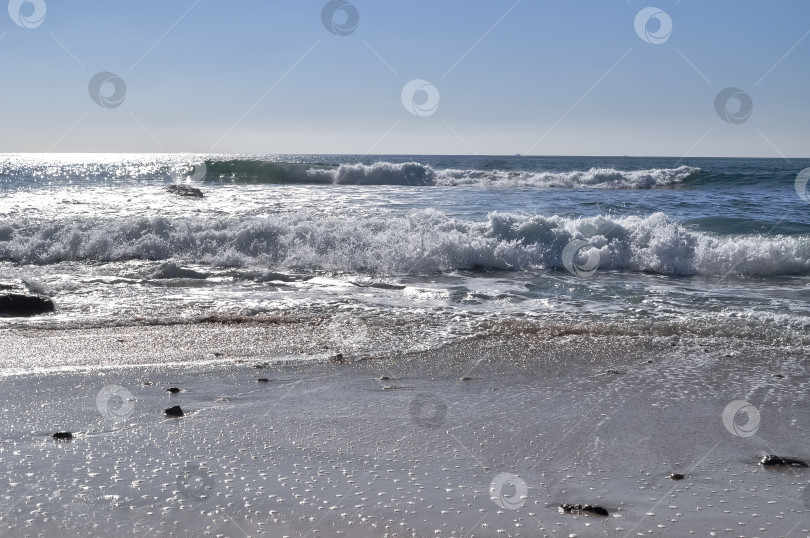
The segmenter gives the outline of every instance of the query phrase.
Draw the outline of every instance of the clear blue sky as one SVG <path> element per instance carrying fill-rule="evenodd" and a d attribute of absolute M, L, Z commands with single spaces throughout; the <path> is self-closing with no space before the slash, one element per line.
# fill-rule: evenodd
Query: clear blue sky
<path fill-rule="evenodd" d="M 23 28 L 0 9 L 1 152 L 100 152 L 357 153 L 653 155 L 809 157 L 810 141 L 810 5 L 809 1 L 694 0 L 642 2 L 635 0 L 502 0 L 351 0 L 360 16 L 356 30 L 343 37 L 329 32 L 321 20 L 326 0 L 69 0 L 37 0 L 46 4 L 45 18 L 37 21 L 33 3 L 21 6 L 32 28 Z M 115 73 L 127 84 L 122 105 L 106 109 L 89 98 L 88 83 L 100 70 Z M 715 96 L 726 87 L 737 87 L 749 95 L 754 107 L 746 121 L 735 124 L 724 121 L 715 110 Z M 672 31 L 660 45 L 643 41 L 633 25 L 638 11 L 652 4 L 672 20 Z M 429 81 L 439 91 L 439 105 L 426 116 L 413 115 L 402 103 L 402 88 L 413 79 Z M 652 19 L 646 27 L 655 36 L 659 23 Z M 344 24 L 346 12 L 337 12 L 336 24 Z M 427 96 L 419 91 L 417 105 Z"/>

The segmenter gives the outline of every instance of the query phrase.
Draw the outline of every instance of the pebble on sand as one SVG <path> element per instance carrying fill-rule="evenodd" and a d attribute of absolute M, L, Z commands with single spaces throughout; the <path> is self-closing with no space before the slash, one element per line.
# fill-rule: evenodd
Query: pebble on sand
<path fill-rule="evenodd" d="M 608 516 L 609 514 L 607 510 L 600 506 L 585 505 L 568 503 L 564 503 L 559 506 L 560 513 L 565 513 L 579 515 L 593 515 Z"/>
<path fill-rule="evenodd" d="M 180 406 L 178 405 L 164 410 L 164 414 L 167 416 L 174 417 L 183 417 L 184 413 Z"/>
<path fill-rule="evenodd" d="M 762 466 L 780 466 L 803 467 L 808 467 L 807 463 L 798 459 L 773 455 L 765 455 L 760 462 Z"/>
<path fill-rule="evenodd" d="M 56 441 L 63 440 L 72 440 L 74 435 L 70 432 L 57 432 L 52 435 L 53 439 L 58 440 Z"/>

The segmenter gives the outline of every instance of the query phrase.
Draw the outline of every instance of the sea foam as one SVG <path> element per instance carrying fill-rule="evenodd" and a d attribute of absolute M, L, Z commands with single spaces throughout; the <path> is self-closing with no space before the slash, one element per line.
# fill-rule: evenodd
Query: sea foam
<path fill-rule="evenodd" d="M 479 186 L 491 188 L 590 188 L 613 189 L 647 189 L 678 184 L 699 173 L 701 169 L 687 166 L 628 171 L 611 168 L 596 168 L 564 172 L 534 172 L 524 171 L 443 169 L 416 162 L 399 163 L 381 162 L 368 165 L 359 163 L 334 166 L 252 161 L 210 162 L 206 180 L 232 182 L 363 185 L 444 186 Z"/>
<path fill-rule="evenodd" d="M 427 274 L 477 269 L 515 270 L 563 268 L 562 251 L 571 240 L 587 241 L 599 254 L 599 269 L 672 275 L 782 275 L 810 273 L 810 240 L 802 236 L 716 236 L 688 229 L 661 212 L 648 216 L 571 218 L 555 215 L 550 216 L 491 213 L 486 220 L 472 221 L 454 218 L 432 208 L 389 217 L 332 217 L 315 214 L 238 219 L 183 218 L 77 219 L 56 223 L 21 222 L 3 226 L 0 235 L 0 259 L 17 263 L 48 264 L 67 261 L 106 262 L 137 259 L 167 260 L 221 267 L 256 267 L 265 269 L 349 272 L 361 274 Z"/>

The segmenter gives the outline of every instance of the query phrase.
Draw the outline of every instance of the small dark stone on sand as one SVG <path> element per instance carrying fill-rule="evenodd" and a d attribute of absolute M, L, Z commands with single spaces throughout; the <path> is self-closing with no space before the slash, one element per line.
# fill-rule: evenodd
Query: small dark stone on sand
<path fill-rule="evenodd" d="M 166 390 L 169 392 L 173 394 L 176 394 L 182 391 L 178 388 L 176 387 L 172 387 Z"/>
<path fill-rule="evenodd" d="M 261 383 L 268 383 L 269 381 L 269 379 L 267 378 L 259 378 L 257 381 Z"/>
<path fill-rule="evenodd" d="M 599 506 L 565 503 L 560 505 L 559 509 L 560 513 L 565 513 L 579 515 L 593 515 L 608 516 L 609 514 L 605 508 Z"/>
<path fill-rule="evenodd" d="M 52 435 L 53 439 L 58 440 L 72 440 L 74 435 L 70 432 L 57 432 Z"/>
<path fill-rule="evenodd" d="M 204 197 L 203 193 L 200 189 L 183 185 L 171 185 L 167 187 L 167 191 L 174 194 L 181 196 L 188 197 L 203 198 Z"/>
<path fill-rule="evenodd" d="M 681 480 L 685 478 L 684 474 L 678 473 L 672 473 L 669 477 L 670 479 L 675 480 Z"/>
<path fill-rule="evenodd" d="M 760 462 L 762 466 L 780 466 L 803 467 L 808 467 L 807 463 L 798 459 L 773 455 L 765 455 Z"/>
<path fill-rule="evenodd" d="M 179 405 L 167 409 L 166 408 L 164 412 L 166 416 L 175 417 L 183 417 L 184 413 L 180 406 Z"/>
<path fill-rule="evenodd" d="M 473 379 L 470 377 L 463 377 L 459 380 L 464 381 L 470 381 Z"/>
<path fill-rule="evenodd" d="M 341 363 L 346 362 L 342 353 L 338 353 L 334 355 L 328 359 L 332 362 L 337 363 Z"/>
<path fill-rule="evenodd" d="M 380 376 L 378 379 L 381 381 L 387 381 L 391 379 L 387 376 Z"/>

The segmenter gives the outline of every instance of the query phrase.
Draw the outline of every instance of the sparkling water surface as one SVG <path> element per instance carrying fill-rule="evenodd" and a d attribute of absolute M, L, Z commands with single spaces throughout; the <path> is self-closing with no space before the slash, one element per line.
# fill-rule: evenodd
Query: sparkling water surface
<path fill-rule="evenodd" d="M 5 318 L 0 325 L 141 324 L 159 322 L 194 322 L 214 316 L 260 316 L 275 312 L 313 313 L 338 308 L 374 315 L 437 315 L 436 344 L 458 325 L 463 333 L 480 318 L 586 319 L 757 338 L 801 339 L 810 319 L 810 206 L 796 192 L 795 177 L 810 161 L 762 159 L 700 159 L 584 157 L 502 157 L 301 155 L 263 156 L 177 155 L 6 155 L 0 158 L 0 270 L 5 278 L 19 278 L 54 298 L 59 310 L 54 315 L 28 320 Z M 565 269 L 562 249 L 574 239 L 589 243 L 574 262 L 580 265 L 595 254 L 600 262 L 592 274 L 578 276 Z M 202 189 L 205 198 L 182 198 L 166 192 L 165 186 L 180 182 Z"/>

